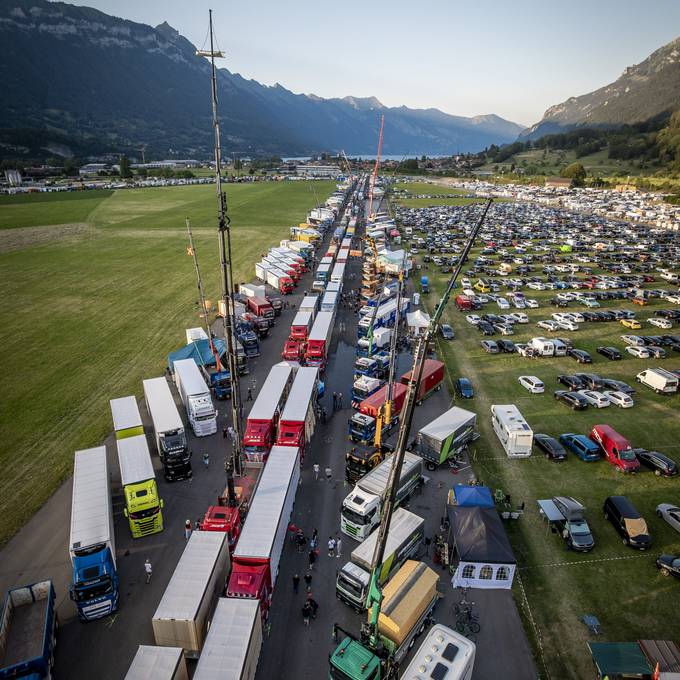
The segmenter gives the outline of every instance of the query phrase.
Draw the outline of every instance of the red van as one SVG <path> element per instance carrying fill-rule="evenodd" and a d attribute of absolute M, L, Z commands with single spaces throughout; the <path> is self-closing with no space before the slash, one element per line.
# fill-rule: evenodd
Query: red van
<path fill-rule="evenodd" d="M 625 472 L 635 472 L 639 470 L 640 464 L 635 455 L 629 441 L 610 426 L 605 424 L 594 426 L 589 434 L 589 438 L 599 445 L 608 461 L 618 469 Z"/>

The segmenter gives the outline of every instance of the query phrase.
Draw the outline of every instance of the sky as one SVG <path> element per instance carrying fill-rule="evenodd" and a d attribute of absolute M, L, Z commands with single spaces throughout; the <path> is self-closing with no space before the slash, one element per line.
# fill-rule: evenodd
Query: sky
<path fill-rule="evenodd" d="M 377 97 L 385 106 L 434 107 L 451 114 L 469 116 L 493 113 L 526 126 L 538 121 L 547 107 L 613 82 L 627 66 L 638 63 L 656 49 L 680 35 L 680 0 L 576 0 L 570 3 L 541 0 L 419 0 L 372 0 L 333 2 L 326 0 L 256 0 L 248 2 L 217 2 L 213 0 L 81 0 L 71 3 L 93 7 L 113 15 L 154 26 L 166 21 L 199 48 L 205 44 L 209 10 L 212 6 L 218 43 L 227 56 L 219 65 L 270 86 L 278 83 L 295 92 L 328 97 Z"/>

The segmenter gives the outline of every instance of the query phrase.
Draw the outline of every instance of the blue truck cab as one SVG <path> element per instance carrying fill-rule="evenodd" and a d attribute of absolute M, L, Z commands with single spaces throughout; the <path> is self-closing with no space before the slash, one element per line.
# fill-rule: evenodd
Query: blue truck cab
<path fill-rule="evenodd" d="M 100 549 L 85 555 L 73 557 L 73 565 L 72 584 L 70 588 L 70 597 L 76 603 L 79 617 L 83 622 L 98 619 L 113 613 L 118 609 L 119 593 L 119 578 L 117 573 L 114 559 L 108 546 L 102 546 Z"/>
<path fill-rule="evenodd" d="M 231 397 L 231 390 L 230 371 L 218 371 L 210 374 L 210 387 L 214 389 L 215 397 L 219 400 L 223 400 Z"/>

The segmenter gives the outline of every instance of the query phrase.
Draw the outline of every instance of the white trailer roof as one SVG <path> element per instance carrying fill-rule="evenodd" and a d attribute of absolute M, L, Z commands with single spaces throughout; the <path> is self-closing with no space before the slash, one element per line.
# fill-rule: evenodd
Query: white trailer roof
<path fill-rule="evenodd" d="M 113 425 L 116 432 L 140 426 L 142 422 L 135 396 L 129 396 L 110 400 L 110 406 L 112 414 Z"/>
<path fill-rule="evenodd" d="M 249 419 L 258 420 L 265 420 L 273 417 L 276 409 L 281 399 L 281 396 L 290 378 L 293 366 L 278 364 L 272 367 L 260 390 L 256 400 L 248 416 Z"/>
<path fill-rule="evenodd" d="M 318 266 L 317 271 L 318 272 L 329 272 L 331 267 L 331 263 L 323 263 Z"/>
<path fill-rule="evenodd" d="M 420 430 L 419 434 L 426 436 L 437 441 L 443 441 L 460 427 L 472 420 L 476 420 L 476 414 L 458 407 L 454 407 L 449 410 L 438 417 Z"/>
<path fill-rule="evenodd" d="M 186 395 L 198 395 L 209 394 L 209 390 L 202 376 L 196 363 L 193 359 L 182 359 L 174 362 L 174 372 L 179 375 L 183 390 Z"/>
<path fill-rule="evenodd" d="M 344 262 L 339 262 L 335 264 L 330 277 L 334 278 L 338 277 L 336 278 L 342 279 L 344 276 L 345 266 L 346 266 Z M 347 251 L 339 251 L 342 253 Z"/>
<path fill-rule="evenodd" d="M 315 394 L 318 376 L 318 368 L 314 367 L 301 367 L 297 372 L 283 410 L 280 421 L 298 421 L 302 422 L 306 419 L 310 401 L 315 398 Z"/>
<path fill-rule="evenodd" d="M 295 316 L 292 322 L 291 326 L 308 326 L 312 315 L 312 311 L 298 311 Z"/>
<path fill-rule="evenodd" d="M 519 410 L 513 403 L 509 405 L 492 405 L 491 410 L 496 419 L 505 426 L 508 432 L 519 432 L 533 434 L 531 429 Z"/>
<path fill-rule="evenodd" d="M 167 647 L 144 645 L 140 645 L 124 680 L 173 680 L 176 670 L 182 661 L 183 649 L 178 647 Z"/>
<path fill-rule="evenodd" d="M 258 599 L 220 598 L 194 674 L 194 680 L 242 680 L 243 668 L 250 650 L 250 643 L 260 612 Z"/>
<path fill-rule="evenodd" d="M 270 558 L 281 516 L 295 468 L 299 464 L 297 447 L 273 446 L 259 481 L 234 552 L 234 557 L 249 557 Z"/>
<path fill-rule="evenodd" d="M 334 316 L 332 312 L 319 312 L 315 320 L 311 331 L 308 340 L 329 340 L 331 335 Z"/>
<path fill-rule="evenodd" d="M 359 480 L 357 484 L 362 490 L 375 495 L 381 495 L 387 487 L 388 478 L 394 461 L 394 455 L 391 455 L 376 467 Z M 422 461 L 421 457 L 406 451 L 401 472 L 401 479 L 406 478 L 413 470 L 415 466 L 421 465 Z"/>
<path fill-rule="evenodd" d="M 227 538 L 227 532 L 193 531 L 189 539 L 153 617 L 154 620 L 167 620 L 194 621 L 205 595 L 205 591 Z"/>
<path fill-rule="evenodd" d="M 311 309 L 316 309 L 318 302 L 318 295 L 308 295 L 303 298 L 299 308 L 302 310 Z"/>
<path fill-rule="evenodd" d="M 70 549 L 74 550 L 112 541 L 111 529 L 110 496 L 109 479 L 105 445 L 94 448 L 75 452 L 70 537 Z"/>
<path fill-rule="evenodd" d="M 164 377 L 143 380 L 143 385 L 146 403 L 153 422 L 155 431 L 158 433 L 167 432 L 183 428 L 183 424 L 168 384 Z"/>
<path fill-rule="evenodd" d="M 328 304 L 335 305 L 337 302 L 338 292 L 329 292 L 327 291 L 324 295 L 322 299 L 322 306 Z"/>
<path fill-rule="evenodd" d="M 333 281 L 329 282 L 326 288 L 326 292 L 340 292 L 341 284 L 341 282 L 336 281 Z"/>
<path fill-rule="evenodd" d="M 121 474 L 121 481 L 123 486 L 133 483 L 154 479 L 155 475 L 152 464 L 147 442 L 145 435 L 140 435 L 117 440 L 118 457 Z"/>

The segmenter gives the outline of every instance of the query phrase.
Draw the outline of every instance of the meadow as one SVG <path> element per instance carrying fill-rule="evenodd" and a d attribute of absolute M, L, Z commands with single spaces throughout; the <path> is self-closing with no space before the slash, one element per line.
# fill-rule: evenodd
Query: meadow
<path fill-rule="evenodd" d="M 97 445 L 111 429 L 108 399 L 131 394 L 142 395 L 142 379 L 163 374 L 168 353 L 184 343 L 184 329 L 200 323 L 193 262 L 187 253 L 186 216 L 191 219 L 207 297 L 216 302 L 220 295 L 215 189 L 214 185 L 80 193 L 65 201 L 62 194 L 29 195 L 25 201 L 0 202 L 0 303 L 3 338 L 0 431 L 2 476 L 0 480 L 0 543 L 5 542 L 42 504 L 71 471 L 74 450 Z M 232 224 L 233 268 L 235 281 L 253 280 L 253 266 L 263 251 L 288 236 L 288 227 L 304 220 L 308 209 L 325 199 L 333 190 L 333 182 L 303 182 L 225 185 Z M 88 226 L 64 238 L 70 218 Z M 28 236 L 11 248 L 2 247 L 19 232 Z"/>
<path fill-rule="evenodd" d="M 441 198 L 434 199 L 437 205 L 466 205 L 484 200 L 480 198 L 468 197 L 466 191 L 464 190 L 442 185 L 423 182 L 398 182 L 392 187 L 400 193 L 392 198 L 395 202 L 404 207 L 413 208 L 425 207 L 433 204 L 433 199 L 429 198 L 418 198 L 419 195 L 437 196 Z M 461 196 L 454 196 L 459 193 Z"/>

